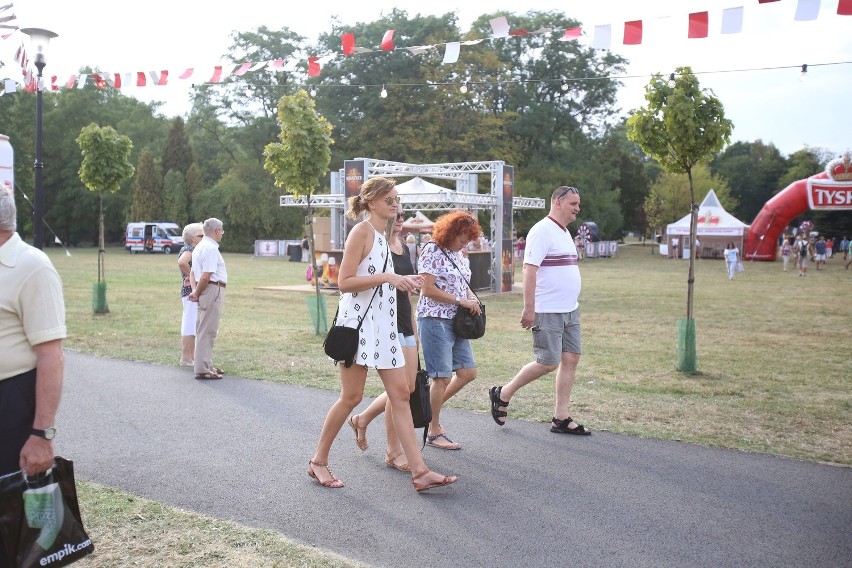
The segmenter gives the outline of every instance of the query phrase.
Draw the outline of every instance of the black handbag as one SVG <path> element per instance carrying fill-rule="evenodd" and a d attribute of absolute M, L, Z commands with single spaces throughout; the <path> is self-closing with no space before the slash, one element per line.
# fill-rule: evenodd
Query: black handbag
<path fill-rule="evenodd" d="M 370 301 L 363 315 L 359 319 L 356 327 L 352 328 L 340 325 L 333 325 L 329 330 L 323 344 L 325 354 L 333 360 L 336 365 L 339 362 L 343 362 L 345 367 L 349 368 L 354 362 L 357 354 L 359 338 L 359 330 L 364 319 L 373 301 L 381 286 L 376 287 Z M 382 272 L 383 274 L 387 266 L 389 251 L 387 252 Z M 333 321 L 336 322 L 339 311 L 339 304 Z"/>
<path fill-rule="evenodd" d="M 469 290 L 473 292 L 480 304 L 480 312 L 477 316 L 464 307 L 458 307 L 453 318 L 453 330 L 456 336 L 465 339 L 478 339 L 484 336 L 486 325 L 486 316 L 485 307 L 474 290 L 470 287 L 470 283 L 463 275 L 459 268 L 444 250 L 440 249 L 466 282 Z"/>
<path fill-rule="evenodd" d="M 418 359 L 418 370 L 417 372 L 414 391 L 410 395 L 410 405 L 414 428 L 424 428 L 423 435 L 423 445 L 425 445 L 428 427 L 432 419 L 432 412 L 430 396 L 430 384 L 428 374 L 421 366 L 419 356 Z"/>
<path fill-rule="evenodd" d="M 56 455 L 52 469 L 46 473 L 29 479 L 20 471 L 0 477 L 0 534 L 6 553 L 5 564 L 19 568 L 54 567 L 66 566 L 93 552 L 95 547 L 84 529 L 79 509 L 72 462 Z"/>

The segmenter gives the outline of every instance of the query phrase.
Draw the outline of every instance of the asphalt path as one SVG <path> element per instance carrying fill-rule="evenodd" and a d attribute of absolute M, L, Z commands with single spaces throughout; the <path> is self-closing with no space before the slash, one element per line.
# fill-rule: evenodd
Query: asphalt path
<path fill-rule="evenodd" d="M 331 468 L 347 485 L 342 489 L 325 489 L 305 475 L 325 414 L 338 393 L 228 376 L 219 381 L 196 382 L 190 369 L 110 359 L 66 352 L 66 385 L 58 418 L 57 453 L 73 460 L 78 477 L 202 514 L 255 527 L 273 529 L 293 539 L 374 566 L 422 565 L 434 568 L 463 566 L 750 567 L 852 567 L 852 469 L 681 443 L 597 432 L 588 437 L 551 434 L 546 424 L 516 421 L 499 428 L 488 414 L 448 409 L 443 415 L 445 425 L 464 448 L 458 452 L 425 448 L 425 460 L 432 469 L 461 477 L 456 485 L 416 495 L 408 475 L 384 466 L 383 419 L 369 428 L 370 449 L 363 453 L 355 447 L 351 429 L 345 425 L 332 449 Z M 485 409 L 489 384 L 479 381 L 468 387 L 482 390 Z M 326 370 L 330 388 L 336 388 L 336 375 L 330 363 Z"/>

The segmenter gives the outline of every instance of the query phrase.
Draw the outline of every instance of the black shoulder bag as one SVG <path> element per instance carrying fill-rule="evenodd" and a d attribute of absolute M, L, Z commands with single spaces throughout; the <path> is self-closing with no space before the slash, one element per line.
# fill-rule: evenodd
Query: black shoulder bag
<path fill-rule="evenodd" d="M 370 301 L 363 315 L 359 318 L 357 326 L 353 328 L 341 325 L 333 325 L 329 330 L 323 344 L 325 354 L 333 359 L 334 363 L 343 362 L 347 369 L 354 363 L 358 348 L 359 334 L 359 330 L 364 319 L 371 306 L 373 300 L 381 287 L 381 284 L 375 289 Z M 382 272 L 384 274 L 390 253 L 388 248 Z M 339 311 L 339 304 L 333 321 L 336 322 Z"/>
<path fill-rule="evenodd" d="M 479 315 L 475 315 L 467 309 L 458 305 L 453 321 L 453 329 L 456 336 L 467 339 L 477 339 L 483 337 L 485 333 L 486 321 L 486 316 L 485 307 L 468 281 L 449 255 L 440 246 L 436 245 L 456 269 L 465 281 L 468 287 L 474 294 L 480 305 L 480 311 Z"/>
<path fill-rule="evenodd" d="M 432 419 L 432 410 L 430 398 L 430 384 L 428 373 L 421 367 L 419 355 L 418 357 L 418 368 L 415 385 L 415 389 L 410 395 L 409 401 L 411 410 L 414 428 L 423 428 L 423 446 L 425 447 L 426 438 L 429 425 Z"/>

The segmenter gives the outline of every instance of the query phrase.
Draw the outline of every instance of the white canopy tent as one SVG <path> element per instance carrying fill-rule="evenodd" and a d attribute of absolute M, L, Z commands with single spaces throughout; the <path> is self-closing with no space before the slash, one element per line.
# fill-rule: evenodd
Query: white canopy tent
<path fill-rule="evenodd" d="M 697 237 L 700 242 L 701 248 L 699 254 L 704 257 L 719 257 L 728 242 L 733 241 L 741 252 L 750 226 L 730 214 L 722 207 L 714 190 L 710 189 L 698 208 Z M 677 238 L 679 242 L 679 254 L 683 253 L 684 249 L 692 249 L 689 245 L 690 215 L 688 214 L 675 222 L 666 226 L 666 242 L 668 246 L 669 256 L 673 256 L 672 239 Z"/>

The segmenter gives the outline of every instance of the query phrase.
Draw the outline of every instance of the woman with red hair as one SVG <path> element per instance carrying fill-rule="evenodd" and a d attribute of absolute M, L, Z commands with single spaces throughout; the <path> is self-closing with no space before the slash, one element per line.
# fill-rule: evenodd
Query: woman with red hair
<path fill-rule="evenodd" d="M 479 302 L 469 287 L 471 272 L 462 252 L 470 241 L 478 238 L 481 228 L 475 216 L 466 211 L 455 210 L 442 216 L 435 222 L 432 233 L 432 242 L 424 246 L 418 261 L 418 270 L 423 279 L 420 298 L 417 307 L 418 325 L 426 370 L 432 381 L 430 394 L 432 413 L 426 444 L 441 449 L 456 450 L 462 447 L 450 438 L 440 421 L 441 409 L 445 402 L 476 378 L 476 368 L 470 341 L 456 336 L 453 330 L 453 317 L 458 309 L 467 309 L 476 315 L 481 311 Z"/>

